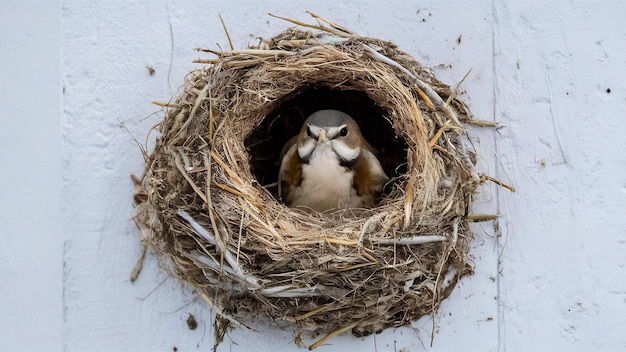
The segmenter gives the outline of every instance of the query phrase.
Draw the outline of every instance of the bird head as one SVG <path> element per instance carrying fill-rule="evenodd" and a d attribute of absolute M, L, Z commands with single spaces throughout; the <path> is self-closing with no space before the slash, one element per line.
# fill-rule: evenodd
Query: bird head
<path fill-rule="evenodd" d="M 340 162 L 345 163 L 352 163 L 357 159 L 361 151 L 361 147 L 367 143 L 362 135 L 357 123 L 348 114 L 335 110 L 320 110 L 309 116 L 305 121 L 298 136 L 298 153 L 301 159 L 306 162 L 310 159 L 314 151 L 321 145 L 325 145 L 330 146 L 337 156 Z"/>

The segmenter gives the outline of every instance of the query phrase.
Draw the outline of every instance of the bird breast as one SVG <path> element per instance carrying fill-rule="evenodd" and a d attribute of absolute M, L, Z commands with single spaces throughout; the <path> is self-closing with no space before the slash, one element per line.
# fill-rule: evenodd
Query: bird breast
<path fill-rule="evenodd" d="M 305 206 L 321 212 L 331 209 L 352 208 L 363 207 L 363 203 L 362 198 L 358 196 L 353 186 L 353 173 L 348 168 L 341 166 L 337 155 L 329 143 L 320 143 L 314 150 L 308 163 L 302 165 L 302 181 L 301 186 L 296 189 L 296 193 L 291 206 Z"/>

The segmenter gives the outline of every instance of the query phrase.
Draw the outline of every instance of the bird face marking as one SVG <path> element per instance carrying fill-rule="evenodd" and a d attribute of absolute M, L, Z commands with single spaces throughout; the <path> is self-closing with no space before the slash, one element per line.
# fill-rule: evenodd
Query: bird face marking
<path fill-rule="evenodd" d="M 322 125 L 331 122 L 339 122 L 342 120 L 316 119 L 314 113 L 305 123 L 306 128 L 305 133 L 301 133 L 300 140 L 298 147 L 298 153 L 301 159 L 306 163 L 308 163 L 312 155 L 321 144 L 329 145 L 336 155 L 340 163 L 348 165 L 354 162 L 360 154 L 360 148 L 356 139 L 347 137 L 362 137 L 355 122 L 347 114 L 343 124 L 336 126 L 330 126 Z M 349 133 L 349 129 L 358 129 L 353 133 Z"/>

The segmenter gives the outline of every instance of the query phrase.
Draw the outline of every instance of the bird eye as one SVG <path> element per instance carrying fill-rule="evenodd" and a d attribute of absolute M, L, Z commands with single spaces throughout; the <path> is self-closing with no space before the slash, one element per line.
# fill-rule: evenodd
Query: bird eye
<path fill-rule="evenodd" d="M 311 134 L 311 130 L 310 127 L 307 127 L 306 133 L 308 137 L 309 136 L 310 138 Z"/>
<path fill-rule="evenodd" d="M 343 137 L 347 136 L 348 132 L 347 128 L 345 127 L 340 130 L 340 135 Z"/>

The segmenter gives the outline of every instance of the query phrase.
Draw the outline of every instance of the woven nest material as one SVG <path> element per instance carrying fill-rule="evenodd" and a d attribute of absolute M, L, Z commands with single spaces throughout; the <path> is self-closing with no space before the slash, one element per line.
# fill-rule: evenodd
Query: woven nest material
<path fill-rule="evenodd" d="M 462 141 L 465 123 L 473 121 L 466 106 L 457 98 L 455 92 L 435 78 L 432 73 L 390 42 L 357 36 L 344 29 L 324 27 L 318 32 L 290 29 L 247 50 L 216 52 L 217 58 L 187 75 L 183 91 L 169 107 L 165 118 L 158 126 L 160 134 L 136 191 L 137 220 L 143 242 L 155 251 L 163 267 L 181 280 L 191 285 L 218 311 L 218 322 L 244 322 L 249 316 L 266 316 L 276 321 L 292 322 L 303 331 L 311 331 L 332 336 L 345 330 L 361 336 L 404 325 L 436 310 L 460 277 L 473 271 L 467 261 L 470 237 L 468 212 L 471 196 L 481 180 Z M 381 151 L 383 166 L 392 179 L 386 187 L 377 208 L 324 214 L 313 214 L 286 207 L 275 195 L 279 153 L 284 142 L 298 131 L 305 118 L 313 111 L 331 107 L 350 113 L 360 125 L 370 143 Z"/>

